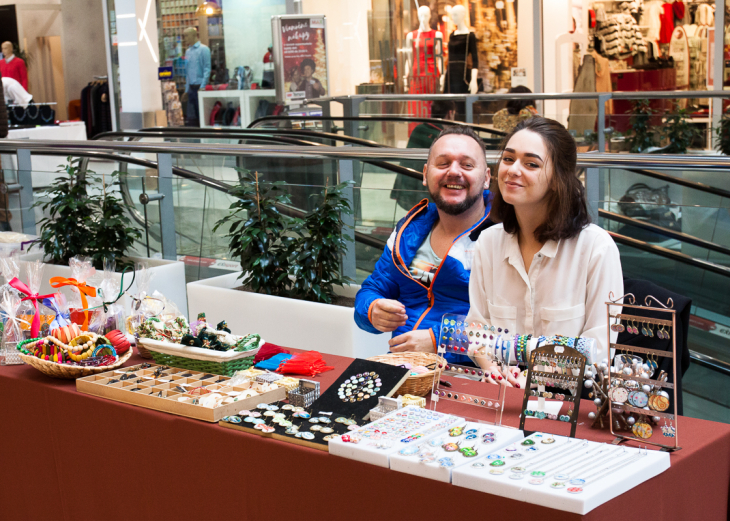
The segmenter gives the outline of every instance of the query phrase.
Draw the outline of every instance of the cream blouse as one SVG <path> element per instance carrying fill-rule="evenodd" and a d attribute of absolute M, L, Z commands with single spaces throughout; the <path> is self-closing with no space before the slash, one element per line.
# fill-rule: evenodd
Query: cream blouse
<path fill-rule="evenodd" d="M 597 362 L 607 357 L 608 330 L 606 304 L 611 291 L 615 299 L 623 295 L 623 279 L 618 248 L 608 233 L 592 223 L 571 239 L 546 242 L 533 259 L 528 273 L 525 269 L 516 234 L 505 233 L 502 223 L 483 231 L 476 243 L 469 285 L 470 307 L 467 321 L 480 323 L 508 329 L 512 334 L 540 336 L 563 335 L 593 337 L 597 342 Z M 615 342 L 618 333 L 611 332 L 611 342 Z"/>

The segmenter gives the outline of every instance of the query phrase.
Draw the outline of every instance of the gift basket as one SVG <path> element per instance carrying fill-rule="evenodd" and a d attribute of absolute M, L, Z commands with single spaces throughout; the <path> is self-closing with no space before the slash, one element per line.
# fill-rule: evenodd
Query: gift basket
<path fill-rule="evenodd" d="M 401 353 L 393 353 L 371 357 L 367 360 L 398 366 L 403 366 L 411 370 L 410 374 L 404 384 L 400 386 L 394 394 L 396 396 L 408 394 L 416 396 L 425 396 L 430 393 L 434 382 L 434 378 L 438 378 L 441 371 L 439 367 L 447 365 L 445 359 L 433 353 L 411 352 L 403 352 Z"/>
<path fill-rule="evenodd" d="M 259 335 L 253 334 L 242 336 L 232 334 L 223 321 L 214 328 L 208 325 L 203 314 L 196 321 L 189 325 L 183 316 L 179 316 L 166 320 L 156 317 L 146 318 L 136 329 L 137 347 L 141 355 L 143 351 L 158 364 L 230 376 L 241 370 L 249 369 L 253 364 L 255 355 L 264 342 Z"/>
<path fill-rule="evenodd" d="M 22 361 L 49 376 L 71 379 L 102 372 L 119 367 L 130 358 L 132 353 L 129 343 L 119 331 L 112 331 L 106 336 L 83 330 L 86 324 L 79 325 L 71 321 L 66 301 L 62 294 L 38 295 L 42 276 L 43 264 L 38 261 L 28 264 L 28 285 L 15 277 L 8 283 L 23 295 L 22 299 L 6 289 L 2 297 L 2 308 L 7 317 L 7 333 L 3 337 L 4 348 L 14 343 Z M 23 339 L 25 326 L 28 326 L 28 338 Z"/>

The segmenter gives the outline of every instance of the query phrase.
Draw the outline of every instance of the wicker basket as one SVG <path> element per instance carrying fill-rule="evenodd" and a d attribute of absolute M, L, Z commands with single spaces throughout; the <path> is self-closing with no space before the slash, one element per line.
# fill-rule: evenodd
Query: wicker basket
<path fill-rule="evenodd" d="M 142 341 L 146 339 L 137 339 L 136 341 L 136 345 L 137 351 L 140 357 L 146 359 L 151 359 L 153 358 L 153 354 L 143 345 Z"/>
<path fill-rule="evenodd" d="M 441 369 L 437 366 L 446 364 L 445 359 L 434 353 L 408 352 L 402 353 L 393 353 L 384 355 L 380 355 L 368 358 L 369 360 L 397 366 L 407 363 L 414 367 L 423 366 L 428 366 L 435 363 L 435 369 L 426 373 L 414 376 L 409 376 L 406 381 L 396 392 L 394 396 L 408 394 L 416 396 L 426 396 L 432 390 L 434 379 L 440 377 Z"/>
<path fill-rule="evenodd" d="M 253 366 L 254 358 L 259 348 L 241 352 L 231 351 L 220 352 L 213 350 L 144 338 L 140 338 L 137 345 L 139 352 L 141 346 L 147 351 L 157 364 L 203 372 L 228 376 L 232 376 L 238 371 L 247 369 Z M 260 340 L 259 346 L 263 345 L 264 341 Z"/>
<path fill-rule="evenodd" d="M 123 365 L 132 356 L 132 350 L 130 349 L 118 358 L 117 362 L 111 365 L 92 367 L 75 366 L 43 360 L 31 355 L 20 353 L 21 359 L 27 364 L 37 369 L 48 376 L 66 379 L 74 379 L 115 369 Z"/>

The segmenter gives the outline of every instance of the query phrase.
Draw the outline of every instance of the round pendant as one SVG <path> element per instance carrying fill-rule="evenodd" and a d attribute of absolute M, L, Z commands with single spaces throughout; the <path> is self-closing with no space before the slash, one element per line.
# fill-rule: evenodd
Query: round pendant
<path fill-rule="evenodd" d="M 399 454 L 406 456 L 411 456 L 419 453 L 420 452 L 420 448 L 415 446 L 409 446 L 404 448 L 399 451 Z"/>
<path fill-rule="evenodd" d="M 228 420 L 230 423 L 239 424 L 243 421 L 242 420 L 240 416 L 234 416 L 236 415 L 229 417 Z"/>
<path fill-rule="evenodd" d="M 517 450 L 517 448 L 513 446 L 508 446 L 510 447 L 506 447 L 504 450 L 509 452 L 513 452 Z"/>
<path fill-rule="evenodd" d="M 570 479 L 568 475 L 566 474 L 556 474 L 553 478 L 554 480 L 559 481 L 567 481 Z"/>
<path fill-rule="evenodd" d="M 490 469 L 489 473 L 493 475 L 500 475 L 504 474 L 504 469 L 498 468 L 492 468 L 494 469 Z"/>
<path fill-rule="evenodd" d="M 283 420 L 279 422 L 279 424 L 281 427 L 288 428 L 292 426 L 293 425 L 291 421 L 285 420 Z"/>
<path fill-rule="evenodd" d="M 524 476 L 523 474 L 519 473 L 514 473 L 509 475 L 509 478 L 515 480 L 519 480 L 523 478 Z"/>
<path fill-rule="evenodd" d="M 250 417 L 257 418 L 261 417 L 261 413 L 254 411 L 252 411 L 249 415 Z"/>
<path fill-rule="evenodd" d="M 263 416 L 269 417 L 273 417 L 275 414 L 274 412 L 270 411 L 265 411 L 263 414 Z"/>
<path fill-rule="evenodd" d="M 307 440 L 311 440 L 315 438 L 315 435 L 310 432 L 302 432 L 301 435 L 302 438 Z"/>
<path fill-rule="evenodd" d="M 241 416 L 246 417 L 244 416 L 249 416 L 251 411 L 247 410 L 242 410 L 238 412 L 238 415 Z"/>
<path fill-rule="evenodd" d="M 310 418 L 308 421 L 313 424 L 318 424 L 320 422 L 319 418 Z"/>
<path fill-rule="evenodd" d="M 642 408 L 648 405 L 648 396 L 645 392 L 641 391 L 635 391 L 631 394 L 633 394 L 633 402 L 630 393 L 629 398 L 629 402 L 633 405 L 638 408 Z"/>
<path fill-rule="evenodd" d="M 474 462 L 471 466 L 475 468 L 479 468 L 480 469 L 485 467 L 484 463 L 480 461 L 476 461 L 478 462 Z"/>
<path fill-rule="evenodd" d="M 310 426 L 309 430 L 315 432 L 317 432 L 321 430 L 323 428 L 319 425 L 318 424 Z"/>
<path fill-rule="evenodd" d="M 531 446 L 535 444 L 534 440 L 528 438 L 528 439 L 523 440 L 521 443 L 521 445 L 526 446 Z"/>
<path fill-rule="evenodd" d="M 335 419 L 335 422 L 340 423 L 345 423 L 347 420 L 347 418 L 343 417 L 339 417 Z"/>
<path fill-rule="evenodd" d="M 503 460 L 499 459 L 497 460 L 495 460 L 490 463 L 490 466 L 495 467 L 500 467 L 505 465 L 505 463 Z"/>
<path fill-rule="evenodd" d="M 555 442 L 555 439 L 551 436 L 552 437 L 541 440 L 541 443 L 546 444 L 551 444 Z"/>
<path fill-rule="evenodd" d="M 257 405 L 257 409 L 264 410 L 268 410 L 269 406 L 270 405 L 265 403 L 261 403 Z"/>
<path fill-rule="evenodd" d="M 270 433 L 275 431 L 275 427 L 266 425 L 264 425 L 261 427 L 261 431 L 265 433 Z"/>
<path fill-rule="evenodd" d="M 539 485 L 543 484 L 544 480 L 543 478 L 539 477 L 534 477 L 536 478 L 531 478 L 528 482 L 532 485 Z"/>
<path fill-rule="evenodd" d="M 654 394 L 650 399 L 649 403 L 649 407 L 654 410 L 662 412 L 667 410 L 670 405 L 669 399 L 666 397 L 658 394 Z"/>
<path fill-rule="evenodd" d="M 503 459 L 503 456 L 502 456 L 498 454 L 489 454 L 487 457 L 487 459 L 492 460 Z"/>
<path fill-rule="evenodd" d="M 610 397 L 611 401 L 624 404 L 627 401 L 629 394 L 625 388 L 621 387 L 616 387 L 611 390 Z"/>
<path fill-rule="evenodd" d="M 279 407 L 275 405 L 269 405 L 268 408 L 269 411 L 278 411 L 279 409 Z"/>
<path fill-rule="evenodd" d="M 444 468 L 449 468 L 454 466 L 454 463 L 451 457 L 446 457 L 438 460 L 440 466 Z"/>
<path fill-rule="evenodd" d="M 329 418 L 325 417 L 319 417 L 319 422 L 324 424 L 328 424 L 332 422 L 331 421 Z"/>
<path fill-rule="evenodd" d="M 320 429 L 320 432 L 324 434 L 329 434 L 334 432 L 334 430 L 332 428 L 328 427 L 324 427 Z"/>
<path fill-rule="evenodd" d="M 648 423 L 642 422 L 636 422 L 632 428 L 632 432 L 638 437 L 643 439 L 647 439 L 651 437 L 653 433 L 653 429 Z"/>
<path fill-rule="evenodd" d="M 582 487 L 570 487 L 566 489 L 568 490 L 567 491 L 572 494 L 578 494 L 584 491 Z"/>
<path fill-rule="evenodd" d="M 258 430 L 262 430 L 265 426 L 265 424 L 261 423 L 259 423 L 254 425 L 254 429 Z"/>
<path fill-rule="evenodd" d="M 285 433 L 291 435 L 297 434 L 299 432 L 298 428 L 296 428 L 290 427 L 285 430 Z"/>
<path fill-rule="evenodd" d="M 294 407 L 290 404 L 286 404 L 282 406 L 283 411 L 284 410 L 292 410 Z"/>
<path fill-rule="evenodd" d="M 524 455 L 520 453 L 516 453 L 512 455 L 509 457 L 512 459 L 518 459 L 524 457 Z"/>
<path fill-rule="evenodd" d="M 585 484 L 585 480 L 583 479 L 575 478 L 577 479 L 572 479 L 570 480 L 570 484 L 576 486 L 581 486 Z"/>
<path fill-rule="evenodd" d="M 421 463 L 425 464 L 432 463 L 436 459 L 434 454 L 430 453 L 423 455 L 419 457 L 419 463 Z"/>
<path fill-rule="evenodd" d="M 305 419 L 307 419 L 311 418 L 311 414 L 304 411 L 299 411 L 295 414 L 299 417 Z"/>

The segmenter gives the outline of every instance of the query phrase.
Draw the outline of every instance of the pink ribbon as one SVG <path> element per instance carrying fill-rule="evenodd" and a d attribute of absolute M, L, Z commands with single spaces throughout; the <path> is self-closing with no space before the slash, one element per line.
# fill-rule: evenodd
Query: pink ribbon
<path fill-rule="evenodd" d="M 40 295 L 37 293 L 33 294 L 28 286 L 16 277 L 14 277 L 8 284 L 27 296 L 21 299 L 21 301 L 32 300 L 35 309 L 35 313 L 31 325 L 31 338 L 39 338 L 41 322 L 39 312 L 38 301 L 47 298 L 53 297 L 53 294 L 45 295 Z"/>

